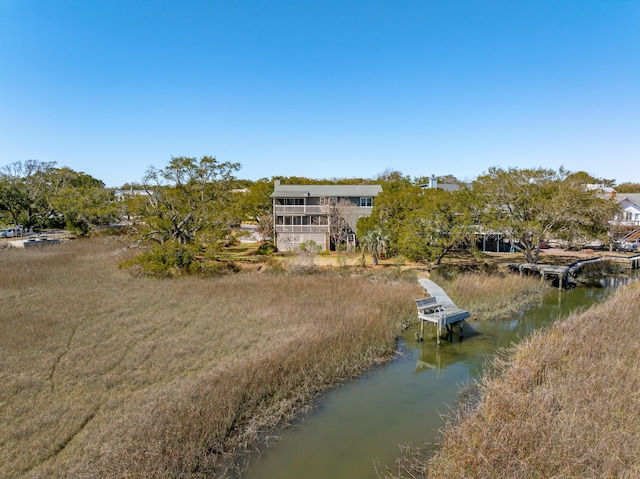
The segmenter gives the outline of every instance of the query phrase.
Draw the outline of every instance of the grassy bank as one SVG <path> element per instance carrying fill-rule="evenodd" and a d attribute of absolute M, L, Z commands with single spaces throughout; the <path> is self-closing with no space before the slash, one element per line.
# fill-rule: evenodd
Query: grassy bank
<path fill-rule="evenodd" d="M 456 305 L 471 312 L 472 319 L 485 320 L 491 320 L 509 317 L 520 312 L 527 307 L 539 302 L 544 292 L 548 291 L 550 287 L 547 282 L 541 282 L 539 278 L 509 274 L 496 274 L 474 273 L 450 275 L 438 274 L 437 271 L 432 275 L 434 280 L 446 291 Z"/>
<path fill-rule="evenodd" d="M 113 240 L 99 239 L 73 242 L 41 250 L 0 250 L 0 290 L 3 310 L 0 325 L 0 477 L 98 477 L 103 478 L 224 477 L 237 454 L 257 448 L 273 428 L 307 407 L 318 393 L 392 355 L 400 324 L 415 316 L 413 300 L 421 294 L 416 283 L 341 273 L 302 274 L 252 272 L 205 279 L 156 280 L 133 277 L 116 267 L 126 254 Z"/>
<path fill-rule="evenodd" d="M 579 314 L 574 314 L 548 330 L 537 333 L 496 360 L 493 374 L 479 385 L 480 403 L 475 407 L 471 404 L 449 423 L 436 454 L 429 458 L 417 449 L 408 452 L 401 464 L 398 477 L 407 478 L 512 478 L 589 477 L 625 478 L 640 477 L 640 324 L 640 287 L 636 284 L 619 292 L 610 300 Z"/>

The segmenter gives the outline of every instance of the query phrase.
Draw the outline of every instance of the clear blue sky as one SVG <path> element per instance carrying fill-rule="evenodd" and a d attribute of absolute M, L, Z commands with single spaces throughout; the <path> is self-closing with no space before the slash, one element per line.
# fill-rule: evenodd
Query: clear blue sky
<path fill-rule="evenodd" d="M 102 179 L 109 187 L 140 180 L 148 166 L 164 167 L 172 156 L 215 156 L 221 161 L 241 162 L 240 178 L 255 179 L 277 175 L 321 178 L 344 177 L 373 177 L 389 168 L 411 176 L 455 174 L 458 178 L 471 180 L 492 166 L 565 168 L 615 180 L 640 182 L 640 1 L 420 0 L 307 1 L 263 0 L 0 0 L 0 166 L 29 159 L 53 161 Z"/>

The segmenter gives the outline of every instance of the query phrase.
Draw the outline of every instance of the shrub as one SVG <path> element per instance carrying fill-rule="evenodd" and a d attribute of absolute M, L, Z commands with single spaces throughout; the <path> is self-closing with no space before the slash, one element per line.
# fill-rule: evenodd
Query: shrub
<path fill-rule="evenodd" d="M 310 240 L 300 244 L 298 251 L 296 251 L 295 268 L 300 269 L 307 269 L 312 267 L 314 263 L 315 258 L 321 250 L 321 246 L 314 241 Z"/>
<path fill-rule="evenodd" d="M 161 244 L 157 244 L 151 247 L 146 251 L 121 263 L 120 268 L 129 269 L 130 272 L 149 276 L 170 277 L 187 274 L 199 274 L 207 276 L 230 273 L 236 273 L 240 271 L 240 267 L 233 261 L 220 261 L 209 251 L 202 251 L 193 245 L 184 245 L 172 240 Z"/>
<path fill-rule="evenodd" d="M 229 261 L 210 261 L 202 264 L 200 268 L 200 272 L 208 276 L 231 273 L 237 273 L 241 271 L 241 269 L 235 262 Z"/>
<path fill-rule="evenodd" d="M 176 241 L 169 241 L 162 244 L 156 244 L 151 247 L 145 252 L 121 264 L 121 267 L 137 270 L 143 274 L 157 276 L 170 276 L 174 274 L 192 273 L 198 271 L 200 267 L 196 259 L 196 254 L 193 249 Z"/>
<path fill-rule="evenodd" d="M 273 254 L 276 250 L 275 246 L 273 243 L 269 242 L 264 242 L 266 243 L 260 245 L 256 251 L 256 254 L 261 255 L 269 255 Z"/>

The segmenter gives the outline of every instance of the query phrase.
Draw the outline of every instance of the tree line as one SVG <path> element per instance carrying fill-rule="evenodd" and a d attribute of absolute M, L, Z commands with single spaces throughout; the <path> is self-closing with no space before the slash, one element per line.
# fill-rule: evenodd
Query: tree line
<path fill-rule="evenodd" d="M 35 160 L 14 163 L 0 169 L 0 222 L 20 224 L 26 227 L 68 227 L 85 236 L 93 228 L 128 219 L 128 233 L 140 242 L 156 245 L 157 254 L 165 254 L 170 247 L 181 258 L 192 258 L 215 251 L 238 235 L 239 225 L 246 221 L 255 224 L 264 237 L 271 237 L 273 224 L 271 195 L 275 178 L 283 184 L 381 184 L 384 190 L 375 200 L 372 216 L 359 219 L 357 234 L 362 248 L 372 252 L 375 260 L 383 254 L 404 256 L 411 260 L 438 263 L 452 251 L 474 248 L 479 235 L 496 233 L 511 239 L 529 262 L 537 262 L 541 243 L 551 238 L 563 240 L 570 244 L 578 244 L 597 239 L 610 244 L 616 235 L 612 221 L 619 212 L 619 206 L 613 199 L 604 197 L 595 189 L 584 188 L 586 184 L 613 185 L 614 181 L 593 177 L 583 172 L 547 169 L 491 168 L 468 185 L 449 175 L 438 179 L 442 182 L 458 184 L 453 191 L 425 187 L 428 177 L 411 178 L 393 170 L 386 171 L 374 179 L 313 179 L 297 177 L 277 177 L 252 181 L 235 178 L 241 164 L 218 161 L 215 157 L 204 156 L 200 158 L 172 157 L 164 168 L 150 167 L 139 183 L 125 185 L 127 190 L 120 195 L 100 181 L 85 173 Z M 633 183 L 625 183 L 625 189 L 634 189 Z"/>
<path fill-rule="evenodd" d="M 619 207 L 614 199 L 603 196 L 597 188 L 591 189 L 585 185 L 609 185 L 612 181 L 595 178 L 583 172 L 572 173 L 566 170 L 505 168 L 493 167 L 469 184 L 460 184 L 458 189 L 451 191 L 421 187 L 422 179 L 415 181 L 399 175 L 384 185 L 382 194 L 377 198 L 372 216 L 361 219 L 358 225 L 359 233 L 366 235 L 373 230 L 384 231 L 390 255 L 401 254 L 412 260 L 439 263 L 447 254 L 460 249 L 474 250 L 479 237 L 483 235 L 499 235 L 510 239 L 515 248 L 523 253 L 527 262 L 537 262 L 542 242 L 551 238 L 564 241 L 569 245 L 583 244 L 588 241 L 599 240 L 606 244 L 610 243 L 615 235 L 612 222 L 619 213 Z"/>
<path fill-rule="evenodd" d="M 42 162 L 35 160 L 29 160 L 25 162 L 16 162 L 0 168 L 0 222 L 21 225 L 26 228 L 52 228 L 67 227 L 86 235 L 94 225 L 108 224 L 117 218 L 118 210 L 114 202 L 113 191 L 106 188 L 103 182 L 83 172 L 77 172 L 67 167 L 57 168 L 55 162 Z"/>

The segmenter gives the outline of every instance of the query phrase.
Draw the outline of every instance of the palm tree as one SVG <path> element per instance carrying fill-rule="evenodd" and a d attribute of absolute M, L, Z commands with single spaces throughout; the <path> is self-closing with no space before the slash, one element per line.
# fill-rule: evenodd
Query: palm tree
<path fill-rule="evenodd" d="M 366 233 L 360 240 L 363 250 L 363 259 L 364 257 L 364 252 L 367 251 L 371 253 L 373 257 L 373 264 L 374 266 L 378 265 L 380 256 L 384 254 L 387 248 L 388 238 L 380 226 L 377 226 Z"/>

